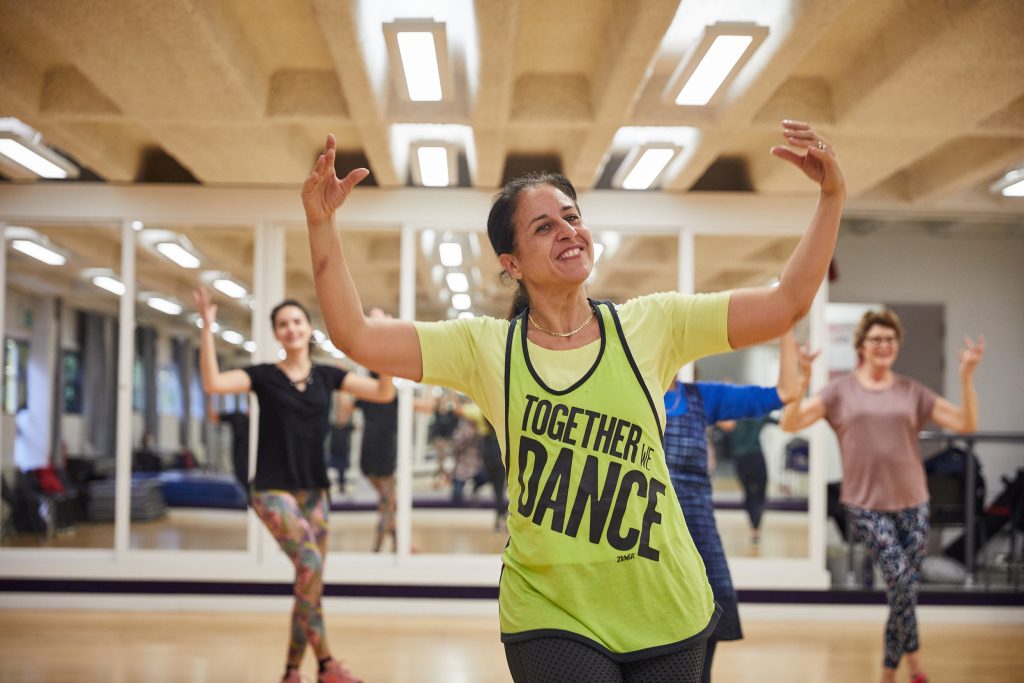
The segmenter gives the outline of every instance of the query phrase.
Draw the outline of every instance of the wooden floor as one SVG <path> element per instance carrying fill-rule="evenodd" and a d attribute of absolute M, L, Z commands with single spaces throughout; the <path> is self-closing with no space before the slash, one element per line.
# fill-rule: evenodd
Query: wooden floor
<path fill-rule="evenodd" d="M 1 611 L 0 616 L 0 683 L 272 683 L 280 678 L 285 646 L 287 614 L 82 612 L 78 611 Z M 510 683 L 494 619 L 474 617 L 343 616 L 327 614 L 329 633 L 336 654 L 369 683 Z M 717 683 L 754 681 L 856 683 L 876 681 L 881 654 L 882 623 L 797 621 L 746 620 L 746 640 L 719 645 L 713 679 Z M 1024 680 L 1024 625 L 926 624 L 922 624 L 923 659 L 933 683 L 968 681 L 975 683 L 1004 683 Z M 314 670 L 308 654 L 305 672 L 311 675 Z M 900 670 L 899 681 L 908 679 Z"/>

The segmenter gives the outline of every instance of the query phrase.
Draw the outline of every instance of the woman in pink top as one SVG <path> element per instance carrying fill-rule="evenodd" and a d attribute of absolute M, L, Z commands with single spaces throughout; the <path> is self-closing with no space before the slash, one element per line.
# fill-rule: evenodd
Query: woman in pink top
<path fill-rule="evenodd" d="M 854 339 L 860 363 L 853 373 L 834 379 L 819 395 L 786 405 L 780 425 L 787 431 L 800 430 L 825 417 L 838 436 L 843 466 L 841 502 L 846 505 L 854 537 L 865 543 L 869 553 L 884 575 L 890 612 L 885 634 L 885 653 L 881 682 L 893 683 L 900 658 L 906 653 L 911 673 L 911 683 L 926 683 L 920 660 L 915 609 L 918 594 L 920 565 L 926 550 L 929 526 L 928 489 L 916 435 L 929 420 L 949 430 L 965 434 L 977 429 L 977 399 L 972 375 L 984 352 L 983 336 L 976 343 L 965 337 L 966 349 L 959 351 L 963 406 L 957 406 L 918 382 L 892 372 L 902 338 L 902 327 L 895 313 L 887 310 L 864 313 Z M 810 361 L 802 362 L 803 395 L 809 382 Z"/>

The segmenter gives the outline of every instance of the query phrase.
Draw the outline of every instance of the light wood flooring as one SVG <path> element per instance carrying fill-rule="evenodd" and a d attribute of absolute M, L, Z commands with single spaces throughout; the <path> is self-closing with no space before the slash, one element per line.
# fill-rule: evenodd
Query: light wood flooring
<path fill-rule="evenodd" d="M 279 680 L 284 654 L 288 614 L 41 611 L 0 610 L 0 683 L 272 683 Z M 327 614 L 329 635 L 336 654 L 369 683 L 508 683 L 509 679 L 495 619 L 482 617 L 362 616 Z M 750 682 L 867 683 L 876 681 L 881 654 L 882 624 L 871 622 L 804 622 L 760 619 L 745 621 L 746 640 L 721 644 L 715 657 L 714 683 Z M 922 626 L 923 660 L 933 683 L 968 681 L 975 683 L 1005 683 L 1024 679 L 1024 625 L 932 624 L 924 620 Z M 304 671 L 311 676 L 314 667 L 309 654 Z M 909 678 L 901 669 L 898 680 Z"/>

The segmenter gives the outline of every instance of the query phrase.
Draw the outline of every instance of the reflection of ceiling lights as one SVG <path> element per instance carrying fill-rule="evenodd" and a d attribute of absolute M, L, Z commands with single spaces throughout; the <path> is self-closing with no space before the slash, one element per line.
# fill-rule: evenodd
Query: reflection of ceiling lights
<path fill-rule="evenodd" d="M 91 282 L 98 287 L 119 296 L 123 296 L 126 291 L 126 285 L 119 280 L 111 276 L 105 275 L 97 275 L 92 278 Z"/>
<path fill-rule="evenodd" d="M 245 341 L 244 336 L 239 332 L 232 330 L 225 330 L 220 333 L 221 338 L 228 343 L 235 345 L 242 345 Z"/>
<path fill-rule="evenodd" d="M 751 23 L 737 23 L 719 22 L 706 28 L 696 50 L 683 60 L 669 82 L 664 94 L 678 105 L 702 106 L 708 104 L 727 82 L 731 81 L 767 36 L 769 28 Z"/>
<path fill-rule="evenodd" d="M 462 265 L 463 256 L 462 252 L 462 248 L 460 244 L 456 242 L 442 242 L 439 246 L 439 254 L 442 265 L 446 267 L 458 267 Z"/>
<path fill-rule="evenodd" d="M 179 241 L 160 242 L 155 245 L 155 249 L 162 255 L 181 267 L 187 269 L 195 269 L 199 267 L 200 261 L 196 255 L 182 243 L 188 241 L 183 238 Z"/>
<path fill-rule="evenodd" d="M 232 279 L 224 277 L 220 277 L 212 280 L 212 286 L 216 289 L 230 298 L 241 299 L 245 297 L 248 293 L 245 287 Z"/>
<path fill-rule="evenodd" d="M 633 148 L 625 158 L 612 180 L 613 186 L 629 190 L 644 190 L 656 185 L 668 165 L 681 149 L 677 145 L 652 143 Z"/>
<path fill-rule="evenodd" d="M 457 310 L 464 311 L 470 309 L 472 306 L 471 298 L 468 294 L 461 293 L 457 294 L 453 294 L 451 298 L 452 306 Z"/>
<path fill-rule="evenodd" d="M 143 222 L 139 220 L 133 220 L 131 223 L 131 227 L 134 231 L 138 232 L 143 230 L 145 226 Z"/>
<path fill-rule="evenodd" d="M 990 190 L 994 193 L 1000 194 L 1006 197 L 1024 197 L 1024 166 L 1008 172 L 999 180 L 991 186 Z"/>
<path fill-rule="evenodd" d="M 245 351 L 249 353 L 255 353 L 257 349 L 257 346 L 255 342 L 250 340 L 251 341 L 246 341 L 241 345 Z"/>
<path fill-rule="evenodd" d="M 402 97 L 415 102 L 435 102 L 443 100 L 451 90 L 451 82 L 447 43 L 444 23 L 427 20 L 399 20 L 383 24 L 383 28 L 392 68 L 392 75 L 398 85 L 396 89 Z"/>
<path fill-rule="evenodd" d="M 46 236 L 31 228 L 18 226 L 7 227 L 4 233 L 6 239 L 10 241 L 11 247 L 15 250 L 48 265 L 55 266 L 61 266 L 66 263 L 68 255 L 67 251 L 53 244 Z"/>
<path fill-rule="evenodd" d="M 41 142 L 42 135 L 26 124 L 15 118 L 0 118 L 0 165 L 14 178 L 33 178 L 40 177 L 52 179 L 78 178 L 79 170 L 73 163 L 61 156 Z"/>
<path fill-rule="evenodd" d="M 146 300 L 147 305 L 156 310 L 172 316 L 178 315 L 182 312 L 183 308 L 181 304 L 169 298 L 161 296 L 148 296 Z"/>
<path fill-rule="evenodd" d="M 467 277 L 464 273 L 458 272 L 449 272 L 446 276 L 446 282 L 449 290 L 456 293 L 463 293 L 468 291 L 469 287 L 469 282 Z"/>
<path fill-rule="evenodd" d="M 454 147 L 440 143 L 412 143 L 410 150 L 410 157 L 415 160 L 411 167 L 414 184 L 429 187 L 446 187 L 458 184 L 456 151 Z"/>
<path fill-rule="evenodd" d="M 470 319 L 475 317 L 471 311 L 462 311 L 458 313 L 457 318 L 462 319 Z"/>

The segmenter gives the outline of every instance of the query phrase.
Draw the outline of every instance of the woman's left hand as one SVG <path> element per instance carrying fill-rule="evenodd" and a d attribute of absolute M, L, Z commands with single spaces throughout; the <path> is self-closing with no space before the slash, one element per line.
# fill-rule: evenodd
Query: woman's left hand
<path fill-rule="evenodd" d="M 971 376 L 983 357 L 985 346 L 985 340 L 984 335 L 979 335 L 977 342 L 974 342 L 969 336 L 965 336 L 964 341 L 966 348 L 960 349 L 958 353 L 960 361 L 960 373 L 962 377 L 966 377 Z"/>
<path fill-rule="evenodd" d="M 819 185 L 823 194 L 845 193 L 845 182 L 833 147 L 811 128 L 809 124 L 799 121 L 783 120 L 783 133 L 788 146 L 776 146 L 771 149 L 772 154 L 791 163 Z M 801 155 L 789 148 L 805 149 L 806 153 Z"/>

